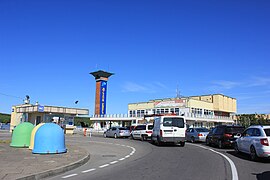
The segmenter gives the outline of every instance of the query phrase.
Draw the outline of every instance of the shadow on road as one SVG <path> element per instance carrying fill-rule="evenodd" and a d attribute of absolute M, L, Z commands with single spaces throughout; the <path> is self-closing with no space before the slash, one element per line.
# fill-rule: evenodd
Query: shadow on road
<path fill-rule="evenodd" d="M 254 173 L 251 174 L 256 175 L 257 180 L 269 180 L 270 178 L 270 171 L 268 171 L 261 173 L 258 174 Z"/>
<path fill-rule="evenodd" d="M 234 151 L 226 151 L 226 153 L 230 154 L 238 158 L 245 160 L 251 161 L 250 158 L 251 157 L 247 154 L 243 153 L 237 153 Z M 270 163 L 270 159 L 264 159 L 262 158 L 258 160 L 255 162 L 266 163 Z M 269 180 L 270 180 L 270 178 L 268 179 Z"/>

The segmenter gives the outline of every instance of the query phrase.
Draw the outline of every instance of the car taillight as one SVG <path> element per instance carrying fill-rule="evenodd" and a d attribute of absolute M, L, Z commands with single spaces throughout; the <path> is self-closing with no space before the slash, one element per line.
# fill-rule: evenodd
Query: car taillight
<path fill-rule="evenodd" d="M 198 136 L 203 136 L 203 135 L 199 133 Z"/>
<path fill-rule="evenodd" d="M 260 139 L 260 142 L 262 145 L 269 146 L 269 144 L 268 139 Z"/>
<path fill-rule="evenodd" d="M 224 134 L 224 137 L 228 138 L 232 137 L 232 134 Z"/>
<path fill-rule="evenodd" d="M 160 135 L 162 138 L 163 134 L 162 130 L 160 130 L 160 131 Z"/>
<path fill-rule="evenodd" d="M 146 131 L 146 133 L 152 133 L 152 131 Z"/>

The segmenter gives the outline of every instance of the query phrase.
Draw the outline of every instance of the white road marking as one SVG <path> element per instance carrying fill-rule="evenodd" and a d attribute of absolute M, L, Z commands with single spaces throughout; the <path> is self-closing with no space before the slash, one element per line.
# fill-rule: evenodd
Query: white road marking
<path fill-rule="evenodd" d="M 122 158 L 121 158 L 117 161 L 118 160 L 113 161 L 108 164 L 105 164 L 98 167 L 100 168 L 104 168 L 110 165 L 112 165 L 124 160 L 127 158 L 128 158 L 136 152 L 136 149 L 134 147 L 126 145 L 116 144 L 104 142 L 96 141 L 90 141 L 90 142 L 103 144 L 114 145 L 125 147 L 131 148 L 132 150 L 132 152 L 128 155 Z M 86 173 L 89 172 L 94 171 L 97 169 L 95 168 L 93 168 L 91 169 L 86 170 L 80 172 L 82 173 Z M 66 178 L 72 177 L 77 175 L 79 174 L 70 174 L 72 175 L 68 175 L 63 177 L 61 177 L 65 179 Z M 84 141 L 75 141 L 77 142 L 86 142 Z M 73 141 L 75 140 L 67 140 L 69 141 Z"/>
<path fill-rule="evenodd" d="M 97 170 L 94 168 L 90 169 L 87 170 L 81 172 L 84 173 L 85 173 Z"/>
<path fill-rule="evenodd" d="M 119 161 L 114 161 L 110 162 L 110 164 L 114 164 L 118 162 Z"/>
<path fill-rule="evenodd" d="M 232 176 L 232 180 L 238 180 L 238 176 L 237 169 L 235 165 L 231 159 L 225 155 L 221 153 L 210 148 L 205 147 L 200 145 L 192 144 L 189 145 L 193 145 L 204 149 L 209 150 L 220 155 L 226 159 L 229 163 L 231 167 Z"/>
<path fill-rule="evenodd" d="M 106 164 L 99 166 L 99 168 L 103 168 L 109 166 L 109 164 Z"/>
<path fill-rule="evenodd" d="M 78 175 L 79 174 L 72 174 L 70 175 L 69 175 L 62 177 L 63 179 L 71 177 Z"/>

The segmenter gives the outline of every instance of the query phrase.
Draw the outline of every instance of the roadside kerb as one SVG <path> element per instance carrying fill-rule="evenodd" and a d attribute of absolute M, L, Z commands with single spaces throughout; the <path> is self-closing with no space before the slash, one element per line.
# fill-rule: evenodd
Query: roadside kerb
<path fill-rule="evenodd" d="M 84 164 L 89 161 L 90 157 L 90 153 L 88 153 L 85 157 L 80 160 L 77 161 L 73 163 L 67 164 L 69 165 L 64 166 L 54 169 L 45 171 L 31 175 L 16 179 L 19 180 L 37 180 L 51 176 L 53 176 L 66 172 L 70 170 L 72 170 Z"/>

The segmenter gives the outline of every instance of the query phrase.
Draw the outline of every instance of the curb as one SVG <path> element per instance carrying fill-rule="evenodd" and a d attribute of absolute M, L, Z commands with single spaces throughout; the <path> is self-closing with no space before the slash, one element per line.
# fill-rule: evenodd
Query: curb
<path fill-rule="evenodd" d="M 16 179 L 19 180 L 37 180 L 45 178 L 52 176 L 53 176 L 66 172 L 70 170 L 72 170 L 84 164 L 89 161 L 90 157 L 90 153 L 88 153 L 87 156 L 86 156 L 80 160 L 77 161 L 68 165 L 64 166 L 54 169 L 45 171 L 35 174 L 27 176 L 20 178 Z"/>

